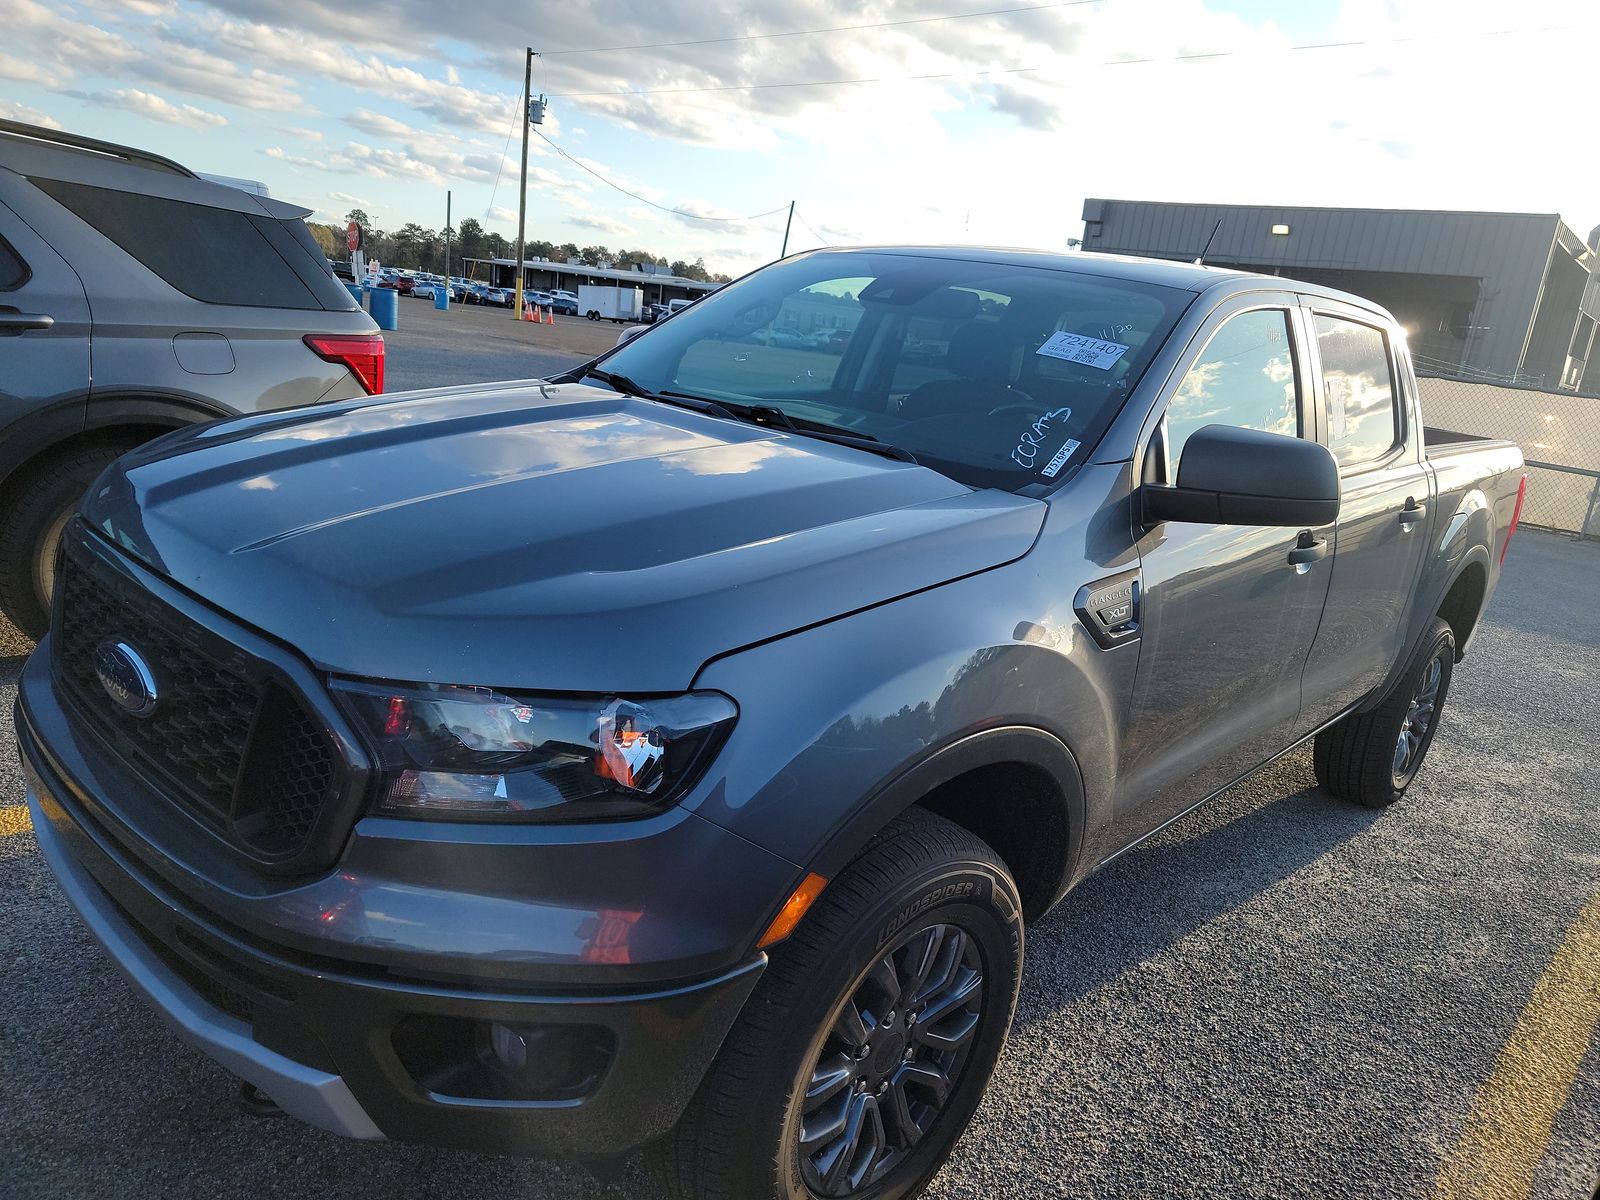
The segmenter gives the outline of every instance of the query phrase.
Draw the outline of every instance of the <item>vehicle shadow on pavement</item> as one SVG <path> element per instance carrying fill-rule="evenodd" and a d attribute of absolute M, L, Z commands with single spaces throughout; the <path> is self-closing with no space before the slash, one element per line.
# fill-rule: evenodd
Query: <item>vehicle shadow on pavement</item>
<path fill-rule="evenodd" d="M 1212 920 L 1244 904 L 1328 852 L 1368 829 L 1382 813 L 1343 804 L 1313 786 L 1287 793 L 1311 773 L 1308 747 L 1212 802 L 1078 886 L 1058 908 L 1030 929 L 1024 981 L 1015 1026 L 1022 1029 L 1108 984 L 1186 938 Z M 1280 799 L 1267 799 L 1276 785 Z"/>

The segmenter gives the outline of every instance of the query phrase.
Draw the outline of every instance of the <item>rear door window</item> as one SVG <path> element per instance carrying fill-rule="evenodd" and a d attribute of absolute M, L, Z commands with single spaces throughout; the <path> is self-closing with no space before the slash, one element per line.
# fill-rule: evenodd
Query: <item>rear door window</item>
<path fill-rule="evenodd" d="M 1299 430 L 1299 385 L 1287 310 L 1261 309 L 1236 314 L 1217 329 L 1173 396 L 1167 410 L 1169 454 L 1175 472 L 1184 443 L 1195 430 L 1212 423 L 1296 436 Z"/>
<path fill-rule="evenodd" d="M 1314 318 L 1323 375 L 1329 448 L 1342 467 L 1374 461 L 1386 455 L 1398 441 L 1397 412 L 1387 339 L 1382 331 L 1372 326 L 1319 313 Z"/>
<path fill-rule="evenodd" d="M 267 216 L 55 180 L 36 179 L 36 185 L 170 285 L 193 298 L 207 303 L 293 309 L 348 308 L 348 296 L 321 264 L 321 258 L 301 221 L 280 221 Z"/>

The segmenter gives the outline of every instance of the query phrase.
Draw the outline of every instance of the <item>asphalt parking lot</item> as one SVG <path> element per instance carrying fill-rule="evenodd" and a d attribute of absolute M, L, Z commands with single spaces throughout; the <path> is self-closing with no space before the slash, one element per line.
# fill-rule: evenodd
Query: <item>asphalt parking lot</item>
<path fill-rule="evenodd" d="M 941 1200 L 983 1197 L 1589 1197 L 1600 1165 L 1600 1048 L 1590 1041 L 1600 1002 L 1600 859 L 1596 846 L 1600 713 L 1600 546 L 1529 531 L 1514 540 L 1502 585 L 1453 686 L 1429 764 L 1403 803 L 1381 815 L 1342 806 L 1312 788 L 1309 751 L 1297 752 L 1100 873 L 1030 931 L 1021 1011 L 989 1096 L 930 1195 Z M 577 1167 L 340 1140 L 286 1119 L 242 1116 L 228 1075 L 169 1036 L 134 997 L 57 894 L 26 822 L 9 714 L 27 642 L 0 625 L 0 1120 L 0 1195 L 8 1197 L 154 1196 L 173 1197 L 541 1197 L 550 1200 L 649 1195 L 637 1170 L 604 1188 Z"/>
<path fill-rule="evenodd" d="M 606 321 L 592 322 L 579 317 L 555 316 L 553 325 L 515 321 L 510 309 L 453 303 L 448 311 L 434 310 L 431 301 L 399 298 L 399 329 L 386 333 L 386 391 L 395 392 L 472 382 L 543 377 L 590 358 L 613 346 L 625 326 Z"/>

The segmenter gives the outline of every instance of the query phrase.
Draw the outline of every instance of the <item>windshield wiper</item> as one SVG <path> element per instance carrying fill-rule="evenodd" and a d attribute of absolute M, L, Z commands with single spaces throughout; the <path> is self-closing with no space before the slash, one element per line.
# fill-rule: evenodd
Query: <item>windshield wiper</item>
<path fill-rule="evenodd" d="M 618 392 L 635 397 L 656 401 L 727 419 L 742 419 L 722 404 L 701 398 L 671 391 L 653 392 L 643 387 L 624 375 L 597 368 L 586 368 L 582 374 L 586 377 L 593 377 Z"/>
<path fill-rule="evenodd" d="M 724 405 L 736 416 L 753 424 L 811 437 L 837 444 L 849 446 L 915 465 L 918 461 L 911 453 L 898 446 L 883 442 L 872 435 L 825 423 L 802 418 L 797 420 L 778 407 L 759 405 Z"/>

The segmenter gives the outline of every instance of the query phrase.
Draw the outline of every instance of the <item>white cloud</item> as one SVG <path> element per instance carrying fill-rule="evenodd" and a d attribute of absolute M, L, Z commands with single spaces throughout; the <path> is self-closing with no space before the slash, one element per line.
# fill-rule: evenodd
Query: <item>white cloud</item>
<path fill-rule="evenodd" d="M 364 208 L 372 206 L 371 200 L 341 191 L 331 191 L 326 194 L 329 199 L 341 204 L 347 204 Z"/>
<path fill-rule="evenodd" d="M 171 102 L 158 95 L 137 89 L 119 89 L 109 92 L 86 94 L 83 98 L 93 103 L 141 116 L 147 119 L 193 129 L 210 129 L 228 125 L 225 116 L 191 105 Z"/>
<path fill-rule="evenodd" d="M 61 123 L 47 113 L 27 105 L 0 98 L 0 118 L 7 119 L 52 129 L 62 129 Z"/>
<path fill-rule="evenodd" d="M 591 230 L 615 236 L 630 236 L 634 233 L 632 225 L 607 217 L 590 215 L 568 216 L 566 223 L 577 228 Z"/>

